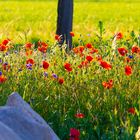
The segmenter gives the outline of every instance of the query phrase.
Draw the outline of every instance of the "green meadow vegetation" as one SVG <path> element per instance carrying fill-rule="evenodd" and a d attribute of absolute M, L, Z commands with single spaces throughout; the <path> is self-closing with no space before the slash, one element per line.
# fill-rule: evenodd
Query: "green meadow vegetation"
<path fill-rule="evenodd" d="M 139 140 L 137 131 L 140 124 L 140 17 L 140 3 L 136 0 L 117 1 L 113 0 L 109 1 L 76 0 L 74 4 L 74 16 L 73 33 L 74 31 L 73 43 L 74 49 L 67 51 L 65 43 L 60 49 L 57 39 L 55 39 L 56 22 L 57 16 L 57 0 L 41 1 L 26 1 L 22 0 L 18 1 L 0 1 L 0 105 L 4 105 L 9 94 L 13 92 L 18 92 L 31 106 L 35 110 L 44 118 L 62 140 L 135 140 L 136 136 Z"/>

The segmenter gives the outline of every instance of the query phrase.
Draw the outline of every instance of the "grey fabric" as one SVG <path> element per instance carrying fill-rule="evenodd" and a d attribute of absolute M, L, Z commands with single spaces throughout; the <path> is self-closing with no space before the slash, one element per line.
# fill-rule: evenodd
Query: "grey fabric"
<path fill-rule="evenodd" d="M 38 114 L 33 110 L 31 108 L 18 94 L 19 93 L 14 93 L 10 96 L 9 97 L 6 106 L 2 107 L 0 107 L 0 140 L 59 140 L 59 139 L 53 131 L 45 121 L 41 118 L 39 114 Z"/>

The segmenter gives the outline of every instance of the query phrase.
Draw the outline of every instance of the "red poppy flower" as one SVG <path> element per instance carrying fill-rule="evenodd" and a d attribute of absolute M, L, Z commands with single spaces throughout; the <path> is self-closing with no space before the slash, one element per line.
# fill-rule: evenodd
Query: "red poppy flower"
<path fill-rule="evenodd" d="M 79 49 L 80 53 L 83 53 L 84 49 L 84 46 L 79 46 Z"/>
<path fill-rule="evenodd" d="M 60 41 L 60 37 L 61 39 L 60 35 L 55 35 L 55 40 Z"/>
<path fill-rule="evenodd" d="M 33 44 L 31 43 L 26 43 L 25 46 L 26 49 L 28 50 L 32 48 Z"/>
<path fill-rule="evenodd" d="M 80 135 L 80 131 L 74 128 L 71 128 L 70 131 L 70 140 L 80 140 L 80 137 L 79 139 Z"/>
<path fill-rule="evenodd" d="M 74 37 L 75 36 L 74 32 L 70 32 L 70 36 Z"/>
<path fill-rule="evenodd" d="M 119 31 L 116 35 L 116 38 L 119 40 L 123 38 L 123 34 L 120 32 Z"/>
<path fill-rule="evenodd" d="M 68 72 L 71 72 L 72 71 L 71 64 L 70 63 L 66 63 L 65 62 L 64 67 Z"/>
<path fill-rule="evenodd" d="M 87 61 L 91 62 L 93 59 L 93 57 L 91 56 L 87 56 L 86 59 Z"/>
<path fill-rule="evenodd" d="M 130 108 L 129 107 L 128 112 L 132 114 L 136 114 L 135 109 L 136 108 Z"/>
<path fill-rule="evenodd" d="M 125 69 L 125 74 L 128 76 L 132 74 L 132 67 L 130 66 L 126 66 Z"/>
<path fill-rule="evenodd" d="M 140 48 L 137 46 L 133 46 L 131 51 L 133 52 L 131 53 L 139 53 L 140 52 Z"/>
<path fill-rule="evenodd" d="M 6 46 L 2 44 L 0 44 L 0 51 L 6 51 L 7 50 L 7 46 Z"/>
<path fill-rule="evenodd" d="M 0 84 L 5 82 L 7 79 L 4 75 L 0 75 Z"/>
<path fill-rule="evenodd" d="M 64 79 L 63 78 L 59 78 L 58 80 L 59 84 L 63 85 L 62 84 L 64 83 Z"/>
<path fill-rule="evenodd" d="M 126 55 L 128 51 L 124 48 L 118 48 L 118 53 L 119 51 L 120 55 L 125 56 Z"/>
<path fill-rule="evenodd" d="M 10 41 L 10 39 L 6 39 L 2 41 L 2 44 L 6 46 Z"/>
<path fill-rule="evenodd" d="M 26 64 L 32 64 L 33 65 L 34 64 L 34 60 L 32 59 L 28 59 L 27 61 L 26 59 Z"/>
<path fill-rule="evenodd" d="M 38 50 L 43 53 L 46 53 L 48 46 L 45 42 L 38 42 Z"/>
<path fill-rule="evenodd" d="M 108 82 L 103 82 L 102 84 L 105 88 L 110 89 L 113 87 L 113 80 L 109 80 Z"/>
<path fill-rule="evenodd" d="M 112 67 L 110 64 L 102 60 L 101 59 L 100 64 L 104 69 L 110 70 Z"/>
<path fill-rule="evenodd" d="M 49 63 L 47 61 L 43 61 L 43 67 L 46 71 L 49 67 Z"/>
<path fill-rule="evenodd" d="M 76 116 L 74 117 L 79 118 L 84 118 L 86 116 L 82 113 L 78 113 L 74 115 Z"/>
<path fill-rule="evenodd" d="M 92 44 L 91 43 L 87 43 L 89 44 L 86 44 L 86 48 L 91 49 L 92 48 Z"/>

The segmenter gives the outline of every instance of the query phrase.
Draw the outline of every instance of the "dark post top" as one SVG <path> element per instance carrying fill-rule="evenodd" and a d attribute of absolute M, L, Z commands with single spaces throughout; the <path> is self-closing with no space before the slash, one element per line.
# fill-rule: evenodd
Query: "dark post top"
<path fill-rule="evenodd" d="M 61 35 L 62 35 L 62 41 L 60 42 L 61 46 L 64 42 L 65 40 L 66 42 L 66 43 L 71 50 L 72 46 L 72 37 L 70 36 L 70 32 L 72 31 L 73 15 L 73 0 L 59 0 L 58 3 L 58 8 L 57 13 L 58 11 L 57 25 L 57 29 L 56 34 Z"/>

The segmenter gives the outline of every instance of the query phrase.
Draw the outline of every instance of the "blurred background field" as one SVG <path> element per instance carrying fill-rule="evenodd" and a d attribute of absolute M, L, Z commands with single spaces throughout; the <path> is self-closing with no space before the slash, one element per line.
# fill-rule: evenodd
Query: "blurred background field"
<path fill-rule="evenodd" d="M 16 42 L 24 43 L 27 41 L 34 41 L 40 39 L 44 40 L 44 41 L 48 40 L 53 41 L 56 28 L 57 12 L 57 0 L 35 1 L 26 1 L 22 0 L 18 1 L 4 1 L 0 1 L 0 40 L 8 37 Z M 75 0 L 74 11 L 74 22 L 73 31 L 75 32 L 77 38 L 81 34 L 85 36 L 85 37 L 89 34 L 93 35 L 97 31 L 98 27 L 98 21 L 103 21 L 106 29 L 106 36 L 115 34 L 113 33 L 119 31 L 126 33 L 133 30 L 139 32 L 140 24 L 140 20 L 139 16 L 140 12 L 140 0 L 121 0 L 121 2 L 112 0 L 102 0 L 102 2 L 99 0 Z"/>

